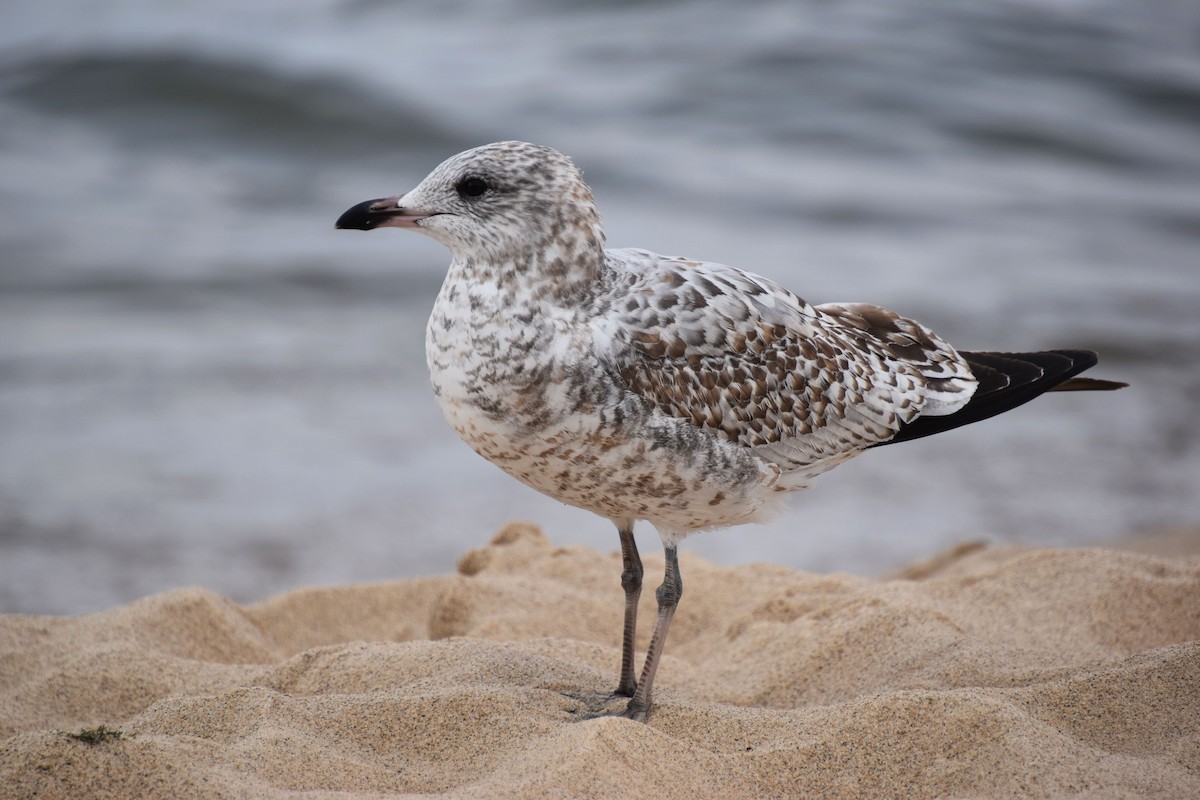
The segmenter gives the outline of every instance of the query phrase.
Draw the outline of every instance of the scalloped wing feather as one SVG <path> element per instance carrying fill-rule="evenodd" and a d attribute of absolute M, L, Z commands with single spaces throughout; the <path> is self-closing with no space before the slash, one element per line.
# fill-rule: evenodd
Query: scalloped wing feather
<path fill-rule="evenodd" d="M 722 265 L 661 256 L 642 250 L 608 251 L 619 292 L 600 337 L 601 355 L 626 386 L 663 414 L 682 419 L 729 441 L 752 449 L 793 476 L 779 487 L 789 489 L 873 445 L 887 440 L 920 414 L 951 414 L 969 401 L 976 384 L 968 366 L 952 348 L 920 324 L 878 307 L 860 304 L 828 304 L 815 307 L 769 280 Z"/>

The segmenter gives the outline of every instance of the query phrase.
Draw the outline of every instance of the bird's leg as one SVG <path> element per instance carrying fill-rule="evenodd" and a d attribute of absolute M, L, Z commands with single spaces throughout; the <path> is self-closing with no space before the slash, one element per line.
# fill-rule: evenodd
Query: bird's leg
<path fill-rule="evenodd" d="M 619 684 L 614 694 L 633 698 L 637 685 L 634 670 L 634 657 L 638 603 L 642 589 L 643 567 L 633 535 L 633 519 L 624 519 L 617 522 L 620 539 L 623 568 L 621 576 L 621 585 L 625 592 L 625 604 L 620 677 Z"/>
<path fill-rule="evenodd" d="M 669 628 L 679 600 L 682 595 L 682 583 L 675 546 L 665 546 L 666 566 L 664 580 L 656 592 L 658 611 L 647 655 L 635 693 L 620 716 L 644 722 L 650 710 L 652 686 Z"/>

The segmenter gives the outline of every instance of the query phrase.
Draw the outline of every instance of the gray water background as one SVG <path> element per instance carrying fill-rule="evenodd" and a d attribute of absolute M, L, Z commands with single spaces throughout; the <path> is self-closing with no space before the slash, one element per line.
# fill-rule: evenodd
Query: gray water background
<path fill-rule="evenodd" d="M 1132 381 L 1120 394 L 1052 396 L 979 426 L 871 453 L 822 478 L 774 523 L 694 536 L 683 545 L 723 564 L 765 560 L 805 569 L 879 573 L 963 539 L 1074 545 L 1200 522 L 1200 3 L 1079 0 L 552 3 L 548 0 L 416 3 L 351 0 L 0 3 L 0 612 L 70 613 L 101 609 L 153 592 L 196 583 L 245 601 L 302 586 L 442 573 L 511 518 L 537 521 L 557 543 L 615 549 L 610 523 L 535 494 L 470 452 L 440 419 L 425 378 L 422 329 L 449 257 L 436 243 L 404 232 L 334 232 L 332 222 L 351 203 L 408 189 L 447 155 L 505 137 L 547 143 L 573 155 L 595 189 L 612 246 L 637 246 L 736 265 L 772 277 L 811 301 L 872 301 L 921 319 L 963 349 L 1097 348 L 1104 359 L 1093 375 Z M 645 552 L 657 548 L 649 528 L 638 533 Z"/>

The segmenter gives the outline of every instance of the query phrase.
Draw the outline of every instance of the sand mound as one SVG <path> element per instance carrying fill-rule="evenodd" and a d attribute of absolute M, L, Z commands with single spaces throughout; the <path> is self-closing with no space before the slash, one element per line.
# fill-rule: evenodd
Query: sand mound
<path fill-rule="evenodd" d="M 458 575 L 378 585 L 303 590 L 245 608 L 198 588 L 165 593 L 107 612 L 74 618 L 8 616 L 0 620 L 0 797 L 370 797 L 441 794 L 457 797 L 831 797 L 1200 797 L 1200 560 L 1104 551 L 964 549 L 884 581 L 806 574 L 766 565 L 722 569 L 682 554 L 685 590 L 656 686 L 656 707 L 647 726 L 613 718 L 575 721 L 586 699 L 615 685 L 622 602 L 619 555 L 551 545 L 532 525 L 513 524 L 461 561 Z M 653 615 L 653 591 L 646 591 L 642 614 Z M 647 558 L 647 577 L 659 572 L 662 562 Z"/>

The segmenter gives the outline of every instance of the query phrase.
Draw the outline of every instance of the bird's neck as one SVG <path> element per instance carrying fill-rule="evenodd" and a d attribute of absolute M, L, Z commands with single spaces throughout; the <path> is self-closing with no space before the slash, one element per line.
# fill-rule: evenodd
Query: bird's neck
<path fill-rule="evenodd" d="M 605 270 L 604 234 L 597 227 L 593 230 L 575 231 L 573 236 L 562 234 L 544 239 L 528 247 L 517 248 L 496 260 L 468 257 L 455 259 L 448 277 L 451 283 L 496 295 L 503 305 L 537 305 L 571 307 L 588 303 L 600 291 Z"/>

